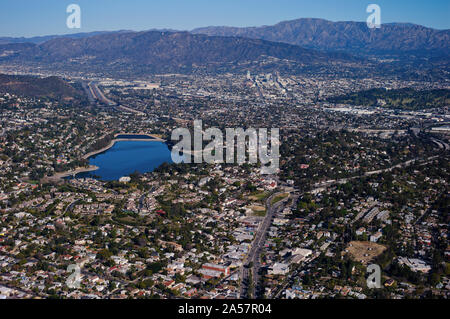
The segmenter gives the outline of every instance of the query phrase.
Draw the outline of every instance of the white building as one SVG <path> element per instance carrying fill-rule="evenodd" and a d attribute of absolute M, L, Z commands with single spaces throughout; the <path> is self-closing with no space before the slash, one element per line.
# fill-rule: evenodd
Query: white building
<path fill-rule="evenodd" d="M 268 273 L 270 275 L 286 275 L 289 271 L 289 266 L 288 264 L 280 263 L 275 263 L 269 268 Z"/>
<path fill-rule="evenodd" d="M 127 183 L 131 181 L 131 178 L 128 176 L 123 176 L 125 177 L 121 177 L 119 180 L 119 182 Z"/>
<path fill-rule="evenodd" d="M 292 255 L 302 255 L 306 257 L 312 254 L 312 250 L 308 249 L 300 248 L 296 248 L 292 253 Z"/>
<path fill-rule="evenodd" d="M 370 236 L 370 241 L 372 242 L 376 242 L 382 237 L 382 233 L 380 232 L 379 232 L 375 233 L 376 234 Z"/>
<path fill-rule="evenodd" d="M 417 272 L 419 271 L 424 273 L 428 273 L 431 269 L 431 267 L 422 260 L 414 258 L 399 257 L 398 260 L 400 264 L 400 265 L 404 265 L 408 266 L 411 270 Z"/>

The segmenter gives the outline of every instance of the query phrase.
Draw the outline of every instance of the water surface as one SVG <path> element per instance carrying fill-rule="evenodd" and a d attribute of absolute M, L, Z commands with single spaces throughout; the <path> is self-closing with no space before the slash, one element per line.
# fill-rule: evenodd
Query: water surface
<path fill-rule="evenodd" d="M 100 153 L 89 158 L 89 164 L 100 167 L 95 171 L 81 173 L 77 175 L 78 178 L 93 177 L 98 177 L 102 180 L 108 181 L 117 180 L 121 177 L 127 176 L 136 171 L 142 173 L 151 172 L 164 163 L 173 163 L 170 150 L 165 143 L 157 141 L 131 141 L 117 141 L 114 146 L 104 152 Z"/>

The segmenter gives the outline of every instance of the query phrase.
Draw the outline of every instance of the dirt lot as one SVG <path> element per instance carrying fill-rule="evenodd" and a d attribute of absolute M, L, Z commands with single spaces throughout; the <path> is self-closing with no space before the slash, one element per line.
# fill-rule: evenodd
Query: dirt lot
<path fill-rule="evenodd" d="M 259 216 L 265 216 L 266 212 L 266 210 L 264 206 L 258 205 L 253 205 L 249 207 L 254 213 L 254 215 Z"/>
<path fill-rule="evenodd" d="M 346 249 L 346 253 L 348 253 L 351 257 L 351 258 L 364 264 L 366 264 L 381 254 L 386 250 L 385 246 L 372 242 L 352 241 Z"/>
<path fill-rule="evenodd" d="M 255 192 L 248 197 L 249 200 L 258 201 L 264 201 L 269 195 L 269 193 L 265 192 Z"/>

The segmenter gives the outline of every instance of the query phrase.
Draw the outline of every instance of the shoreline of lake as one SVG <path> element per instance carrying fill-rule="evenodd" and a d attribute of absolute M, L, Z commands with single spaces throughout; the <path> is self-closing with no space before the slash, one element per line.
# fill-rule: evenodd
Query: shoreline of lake
<path fill-rule="evenodd" d="M 156 136 L 144 133 L 118 133 L 113 136 L 115 137 L 108 145 L 98 150 L 90 152 L 81 157 L 84 159 L 88 159 L 94 156 L 101 154 L 105 152 L 114 146 L 117 142 L 126 141 L 156 142 L 161 142 L 165 143 L 166 141 Z M 73 170 L 55 173 L 52 176 L 44 177 L 43 180 L 46 180 L 58 182 L 67 177 L 79 174 L 84 173 L 95 171 L 99 169 L 99 167 L 94 165 L 90 165 L 87 167 L 80 167 Z M 135 136 L 144 136 L 148 138 L 132 138 Z M 130 138 L 126 138 L 125 136 L 130 136 Z M 121 137 L 117 139 L 116 137 Z"/>
<path fill-rule="evenodd" d="M 99 167 L 94 165 L 90 165 L 89 167 L 80 167 L 75 169 L 75 170 L 61 172 L 55 173 L 54 175 L 47 177 L 43 178 L 52 181 L 59 181 L 67 177 L 68 177 L 82 173 L 88 172 L 95 171 L 99 169 Z"/>
<path fill-rule="evenodd" d="M 135 172 L 146 173 L 151 172 L 164 163 L 172 163 L 173 161 L 170 150 L 164 142 L 157 141 L 152 143 L 147 140 L 126 140 L 115 143 L 113 147 L 108 150 L 89 159 L 89 164 L 99 166 L 99 170 L 94 172 L 79 174 L 75 177 L 80 178 L 93 177 L 103 181 L 118 181 L 121 177 L 128 176 Z"/>
<path fill-rule="evenodd" d="M 84 159 L 88 159 L 91 157 L 95 156 L 104 152 L 108 150 L 114 146 L 116 142 L 125 141 L 132 141 L 159 142 L 163 142 L 165 143 L 166 141 L 160 138 L 153 136 L 149 134 L 143 134 L 119 133 L 115 135 L 115 138 L 106 146 L 98 150 L 90 152 L 82 157 Z M 144 138 L 132 138 L 134 137 L 126 138 L 127 137 L 116 138 L 116 137 L 121 136 L 127 136 L 125 135 L 134 136 L 144 136 L 148 137 L 148 139 Z"/>

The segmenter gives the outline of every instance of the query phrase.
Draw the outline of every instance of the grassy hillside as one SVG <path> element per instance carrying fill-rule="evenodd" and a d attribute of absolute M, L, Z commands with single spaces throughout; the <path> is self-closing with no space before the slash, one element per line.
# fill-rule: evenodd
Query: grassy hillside
<path fill-rule="evenodd" d="M 70 100 L 78 98 L 83 98 L 83 92 L 70 85 L 69 83 L 60 78 L 56 77 L 40 78 L 32 76 L 28 76 L 10 75 L 0 74 L 0 93 L 8 93 L 20 96 L 33 97 L 47 97 L 57 99 Z"/>

